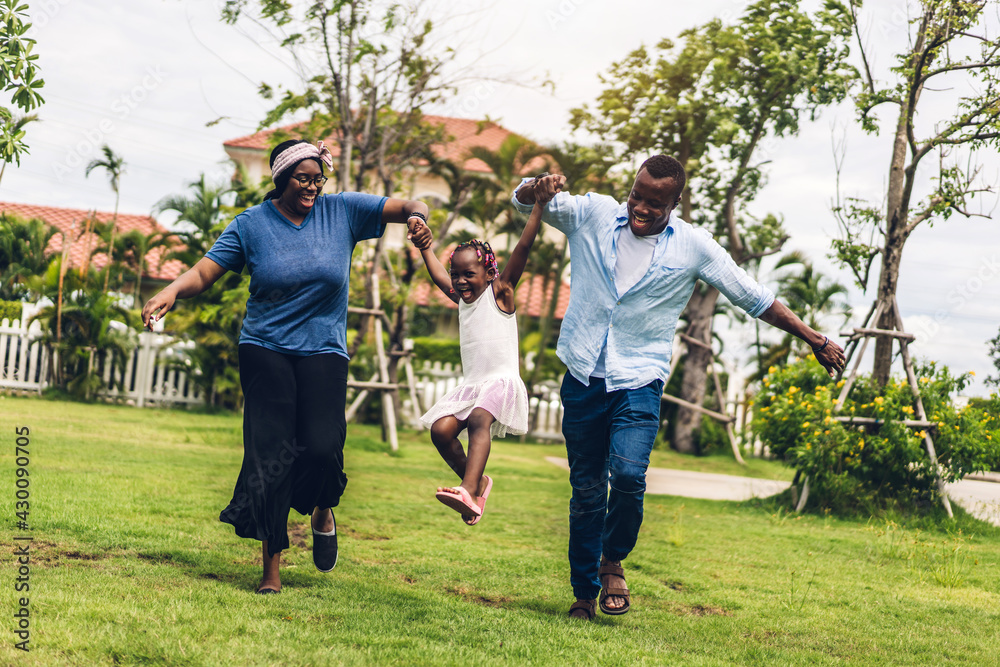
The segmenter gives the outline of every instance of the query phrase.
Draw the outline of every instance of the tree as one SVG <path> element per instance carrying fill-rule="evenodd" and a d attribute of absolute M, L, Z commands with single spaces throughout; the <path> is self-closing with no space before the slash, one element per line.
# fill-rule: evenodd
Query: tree
<path fill-rule="evenodd" d="M 39 219 L 26 220 L 6 214 L 0 214 L 0 300 L 18 300 L 41 296 L 34 292 L 28 284 L 29 278 L 45 274 L 50 260 L 45 251 L 51 238 L 55 235 L 56 229 Z"/>
<path fill-rule="evenodd" d="M 116 252 L 127 269 L 131 273 L 134 280 L 133 293 L 134 307 L 142 307 L 141 296 L 142 278 L 147 269 L 146 259 L 149 252 L 158 247 L 168 247 L 173 245 L 170 234 L 157 231 L 146 234 L 136 228 L 119 237 L 116 241 Z"/>
<path fill-rule="evenodd" d="M 998 372 L 996 376 L 990 376 L 985 379 L 985 384 L 1000 389 L 1000 331 L 997 336 L 987 342 L 990 357 L 995 368 Z"/>
<path fill-rule="evenodd" d="M 108 245 L 108 262 L 104 278 L 103 291 L 107 291 L 109 278 L 114 260 L 115 238 L 117 227 L 117 219 L 120 196 L 120 179 L 125 170 L 125 162 L 121 156 L 113 152 L 106 143 L 101 150 L 104 157 L 89 161 L 84 174 L 88 176 L 94 169 L 101 168 L 107 172 L 110 186 L 115 195 L 115 204 L 111 227 L 110 239 Z"/>
<path fill-rule="evenodd" d="M 331 138 L 339 147 L 337 175 L 340 190 L 362 190 L 370 171 L 374 169 L 389 192 L 400 167 L 412 164 L 428 146 L 441 140 L 440 129 L 425 123 L 421 109 L 441 100 L 452 88 L 442 73 L 454 56 L 453 49 L 434 49 L 429 39 L 434 23 L 420 14 L 419 7 L 371 0 L 329 0 L 306 3 L 298 13 L 294 4 L 279 0 L 228 0 L 223 10 L 223 20 L 232 24 L 244 17 L 270 29 L 296 68 L 298 90 L 286 89 L 260 126 L 272 126 L 290 114 L 307 110 L 311 116 L 303 132 L 316 140 Z M 275 99 L 280 91 L 265 83 L 260 92 L 267 99 Z M 249 5 L 256 5 L 255 11 L 247 12 Z"/>
<path fill-rule="evenodd" d="M 921 0 L 911 21 L 907 47 L 895 57 L 897 64 L 890 68 L 886 84 L 876 79 L 871 68 L 871 50 L 864 42 L 859 0 L 851 0 L 851 24 L 858 43 L 864 72 L 863 89 L 855 98 L 861 126 L 868 133 L 877 134 L 881 126 L 874 109 L 888 103 L 897 109 L 883 212 L 877 206 L 852 198 L 836 209 L 843 237 L 834 243 L 835 258 L 853 271 L 860 288 L 867 289 L 871 265 L 877 256 L 881 261 L 876 303 L 891 304 L 896 296 L 904 244 L 919 225 L 947 219 L 955 213 L 968 217 L 976 214 L 969 207 L 976 195 L 990 189 L 978 182 L 978 167 L 962 168 L 963 156 L 984 148 L 1000 146 L 1000 39 L 988 37 L 985 25 L 987 9 L 996 5 L 985 0 Z M 893 340 L 885 336 L 876 338 L 873 376 L 881 387 L 889 380 Z M 921 200 L 916 194 L 925 157 L 937 154 L 937 175 Z M 892 308 L 884 309 L 877 325 L 881 330 L 898 326 Z M 920 101 L 948 96 L 944 104 L 931 108 Z M 918 127 L 918 107 L 923 113 Z"/>
<path fill-rule="evenodd" d="M 72 291 L 66 303 L 60 308 L 56 305 L 47 306 L 31 319 L 45 322 L 42 340 L 55 354 L 49 356 L 59 365 L 54 371 L 57 384 L 75 395 L 89 400 L 102 385 L 103 368 L 98 365 L 99 359 L 120 369 L 124 368 L 136 343 L 135 331 L 140 325 L 137 315 L 117 303 L 116 299 L 106 293 L 82 289 Z"/>
<path fill-rule="evenodd" d="M 4 109 L 0 108 L 0 142 L 8 142 L 0 148 L 0 154 L 3 158 L 3 163 L 0 167 L 0 182 L 11 157 L 19 163 L 19 155 L 14 154 L 14 145 L 21 145 L 20 151 L 26 153 L 28 148 L 22 144 L 25 133 L 25 126 L 38 120 L 37 114 L 10 114 Z"/>
<path fill-rule="evenodd" d="M 576 109 L 571 122 L 617 144 L 625 161 L 653 151 L 679 156 L 689 176 L 689 185 L 682 199 L 680 215 L 692 223 L 709 229 L 739 265 L 746 265 L 779 251 L 787 238 L 776 215 L 755 218 L 745 210 L 766 182 L 763 167 L 768 161 L 766 144 L 775 138 L 797 134 L 801 118 L 813 118 L 823 106 L 843 98 L 854 71 L 845 63 L 850 26 L 846 10 L 833 2 L 811 17 L 792 0 L 760 0 L 750 5 L 735 25 L 724 25 L 719 19 L 682 33 L 680 48 L 666 39 L 658 45 L 655 61 L 644 47 L 611 68 L 597 110 Z M 698 285 L 684 313 L 686 335 L 707 342 L 712 340 L 712 320 L 719 294 L 714 287 Z M 680 397 L 700 406 L 705 395 L 710 350 L 693 347 L 685 358 Z M 682 407 L 674 424 L 674 448 L 692 454 L 696 449 L 693 433 L 701 415 Z"/>
<path fill-rule="evenodd" d="M 224 214 L 223 198 L 232 189 L 223 187 L 212 187 L 207 182 L 203 173 L 198 180 L 189 184 L 190 196 L 178 195 L 170 195 L 160 200 L 153 209 L 158 213 L 172 211 L 179 214 L 174 224 L 183 226 L 182 230 L 171 233 L 182 245 L 174 248 L 168 253 L 166 259 L 177 259 L 183 262 L 186 266 L 191 267 L 205 255 L 225 228 L 230 219 Z M 259 199 L 252 204 L 260 203 Z"/>
<path fill-rule="evenodd" d="M 0 31 L 0 77 L 6 93 L 11 93 L 11 104 L 23 112 L 29 112 L 43 104 L 44 100 L 38 92 L 45 82 L 39 77 L 38 55 L 31 53 L 36 41 L 26 36 L 31 26 L 26 22 L 28 5 L 22 0 L 0 0 L 0 20 L 2 24 Z M 0 179 L 6 166 L 12 160 L 19 165 L 21 156 L 29 152 L 24 140 L 25 133 L 24 126 L 38 117 L 32 115 L 18 115 L 5 106 L 0 106 L 0 159 L 3 163 L 0 173 Z"/>

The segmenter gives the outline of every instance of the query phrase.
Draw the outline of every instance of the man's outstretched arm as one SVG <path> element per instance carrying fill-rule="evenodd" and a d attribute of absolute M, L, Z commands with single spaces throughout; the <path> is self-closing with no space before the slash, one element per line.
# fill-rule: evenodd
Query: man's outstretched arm
<path fill-rule="evenodd" d="M 827 371 L 831 376 L 843 369 L 846 359 L 843 348 L 831 339 L 808 326 L 793 312 L 789 308 L 776 299 L 759 318 L 765 322 L 797 337 L 807 343 L 812 349 L 817 360 Z"/>

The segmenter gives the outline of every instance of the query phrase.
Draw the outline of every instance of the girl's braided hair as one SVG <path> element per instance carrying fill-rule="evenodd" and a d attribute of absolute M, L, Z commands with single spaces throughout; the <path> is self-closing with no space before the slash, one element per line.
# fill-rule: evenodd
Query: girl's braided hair
<path fill-rule="evenodd" d="M 496 276 L 499 272 L 495 255 L 489 243 L 477 239 L 473 239 L 457 246 L 453 251 L 449 257 L 449 263 L 456 252 L 466 249 L 471 249 L 475 250 L 478 259 L 484 266 L 488 273 L 491 268 Z"/>

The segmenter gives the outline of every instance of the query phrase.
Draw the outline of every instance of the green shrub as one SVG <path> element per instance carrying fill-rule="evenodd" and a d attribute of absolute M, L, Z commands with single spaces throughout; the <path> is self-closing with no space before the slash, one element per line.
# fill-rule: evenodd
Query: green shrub
<path fill-rule="evenodd" d="M 424 361 L 450 363 L 461 366 L 461 358 L 460 345 L 458 339 L 448 339 L 425 337 L 415 337 L 414 342 L 414 356 L 418 365 Z"/>
<path fill-rule="evenodd" d="M 0 300 L 0 321 L 6 318 L 12 322 L 15 320 L 20 320 L 22 312 L 22 303 L 19 301 L 6 301 Z"/>
<path fill-rule="evenodd" d="M 833 412 L 842 381 L 835 383 L 812 358 L 770 370 L 754 403 L 753 432 L 770 447 L 772 453 L 810 478 L 810 504 L 844 512 L 894 507 L 914 510 L 937 502 L 936 477 L 925 448 L 923 430 L 904 426 L 899 420 L 915 419 L 915 402 L 907 381 L 893 379 L 882 389 L 868 376 L 859 376 L 841 412 Z M 971 375 L 952 375 L 946 367 L 931 363 L 914 368 L 929 422 L 942 478 L 949 483 L 975 471 L 989 470 L 1000 464 L 1000 425 L 997 418 L 980 407 L 955 408 L 951 397 L 966 386 Z M 834 416 L 855 416 L 879 419 L 875 426 L 849 425 L 837 421 Z"/>

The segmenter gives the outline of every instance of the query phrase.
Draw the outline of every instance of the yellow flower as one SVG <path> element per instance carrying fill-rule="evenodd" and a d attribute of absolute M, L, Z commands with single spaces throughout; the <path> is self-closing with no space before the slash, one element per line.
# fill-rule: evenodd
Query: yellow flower
<path fill-rule="evenodd" d="M 832 432 L 828 429 L 823 431 L 824 435 L 828 435 Z"/>
<path fill-rule="evenodd" d="M 811 425 L 809 421 L 805 421 L 807 422 L 803 422 L 802 427 L 804 429 L 808 428 Z"/>
<path fill-rule="evenodd" d="M 916 432 L 916 436 L 920 438 L 924 438 L 926 435 L 925 431 L 921 430 Z"/>
<path fill-rule="evenodd" d="M 770 366 L 768 370 L 768 374 L 772 374 L 776 372 L 777 370 L 778 369 L 774 366 Z"/>
<path fill-rule="evenodd" d="M 794 386 L 790 386 L 788 390 L 788 395 L 792 395 L 800 391 L 798 387 Z"/>
<path fill-rule="evenodd" d="M 842 388 L 845 383 L 846 383 L 846 380 L 842 379 L 836 384 L 837 389 L 838 388 Z"/>
<path fill-rule="evenodd" d="M 874 402 L 878 405 L 882 405 L 884 401 L 884 398 L 879 396 L 880 397 L 875 397 Z"/>
<path fill-rule="evenodd" d="M 807 450 L 811 449 L 811 443 L 807 443 L 805 447 Z"/>
<path fill-rule="evenodd" d="M 860 450 L 863 450 L 865 443 L 863 440 L 860 440 L 858 444 Z"/>
<path fill-rule="evenodd" d="M 901 409 L 904 413 L 912 415 L 914 412 L 913 408 L 909 406 L 903 406 Z"/>
<path fill-rule="evenodd" d="M 814 431 L 813 436 L 814 437 L 818 437 L 821 435 L 821 431 L 817 429 L 817 430 Z"/>
<path fill-rule="evenodd" d="M 833 421 L 831 417 L 829 416 L 825 416 L 823 422 L 825 424 L 829 424 Z"/>
<path fill-rule="evenodd" d="M 922 377 L 921 379 L 920 377 L 920 382 L 925 384 L 930 382 L 930 378 Z"/>
<path fill-rule="evenodd" d="M 969 375 L 974 376 L 976 375 L 975 371 L 969 371 Z"/>

